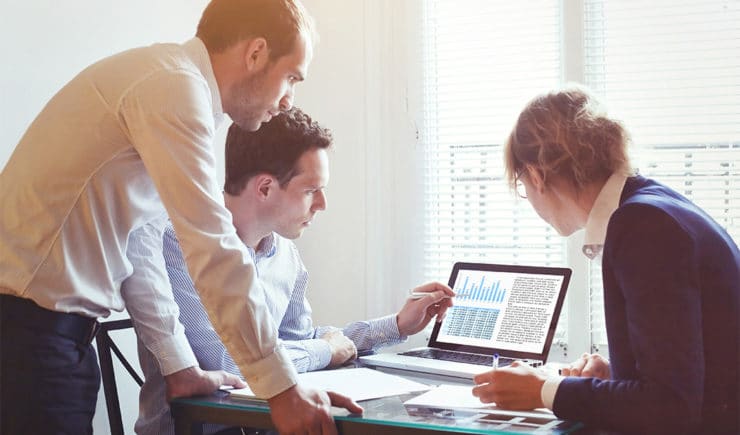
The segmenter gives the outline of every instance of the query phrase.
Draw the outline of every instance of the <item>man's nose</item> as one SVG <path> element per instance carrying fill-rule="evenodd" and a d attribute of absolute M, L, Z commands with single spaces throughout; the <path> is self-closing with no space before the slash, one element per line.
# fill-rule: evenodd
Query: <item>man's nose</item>
<path fill-rule="evenodd" d="M 280 101 L 279 106 L 280 111 L 285 111 L 290 110 L 293 106 L 293 98 L 294 100 L 292 88 L 288 93 L 286 93 Z"/>
<path fill-rule="evenodd" d="M 321 191 L 317 194 L 313 209 L 316 210 L 325 210 L 327 205 L 327 201 L 326 196 L 323 191 Z"/>

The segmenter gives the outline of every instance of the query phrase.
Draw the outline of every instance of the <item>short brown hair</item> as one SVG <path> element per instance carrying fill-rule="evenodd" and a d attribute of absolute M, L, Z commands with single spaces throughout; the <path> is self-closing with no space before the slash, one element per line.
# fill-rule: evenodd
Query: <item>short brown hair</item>
<path fill-rule="evenodd" d="M 607 116 L 599 101 L 585 87 L 571 86 L 564 89 L 537 96 L 524 108 L 504 146 L 504 155 L 506 175 L 510 187 L 515 188 L 516 179 L 528 164 L 540 171 L 545 182 L 549 179 L 558 178 L 571 182 L 577 190 L 594 181 L 604 181 L 614 172 L 624 170 L 626 174 L 632 173 L 626 149 L 631 138 L 620 122 Z"/>
<path fill-rule="evenodd" d="M 299 0 L 212 0 L 205 9 L 197 28 L 196 36 L 202 40 L 209 52 L 218 53 L 240 41 L 251 38 L 262 37 L 267 41 L 270 52 L 270 59 L 276 59 L 291 52 L 301 33 L 314 42 L 316 37 L 313 20 Z"/>
<path fill-rule="evenodd" d="M 298 108 L 294 108 L 280 113 L 264 124 L 256 131 L 245 131 L 233 123 L 230 127 L 226 138 L 225 157 L 226 166 L 224 191 L 231 195 L 239 195 L 251 177 L 261 173 L 266 173 L 275 177 L 282 188 L 297 174 L 296 163 L 303 153 L 314 148 L 325 149 L 332 145 L 332 133 L 321 126 Z"/>

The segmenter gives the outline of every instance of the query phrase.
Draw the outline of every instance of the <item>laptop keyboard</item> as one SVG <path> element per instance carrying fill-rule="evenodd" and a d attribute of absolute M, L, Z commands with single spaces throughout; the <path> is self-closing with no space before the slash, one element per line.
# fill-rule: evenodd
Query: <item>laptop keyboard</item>
<path fill-rule="evenodd" d="M 467 353 L 436 349 L 420 349 L 422 350 L 411 351 L 400 353 L 402 355 L 455 362 L 456 362 L 487 366 L 492 366 L 493 362 L 493 356 Z M 500 357 L 499 360 L 499 365 L 504 366 L 509 364 L 514 361 L 508 358 Z"/>

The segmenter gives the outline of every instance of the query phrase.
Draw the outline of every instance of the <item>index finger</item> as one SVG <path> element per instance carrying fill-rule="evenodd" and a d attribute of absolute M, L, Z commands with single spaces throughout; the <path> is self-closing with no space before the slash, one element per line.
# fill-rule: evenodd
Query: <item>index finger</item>
<path fill-rule="evenodd" d="M 442 283 L 438 282 L 431 282 L 426 284 L 415 289 L 416 292 L 427 292 L 431 293 L 441 291 L 449 297 L 451 297 L 455 295 L 454 291 L 448 286 Z"/>
<path fill-rule="evenodd" d="M 481 373 L 474 375 L 473 379 L 474 383 L 478 385 L 491 383 L 492 381 L 493 370 Z"/>
<path fill-rule="evenodd" d="M 223 378 L 221 381 L 221 385 L 227 385 L 231 386 L 235 388 L 243 388 L 247 387 L 246 382 L 239 377 L 225 371 L 221 371 Z"/>
<path fill-rule="evenodd" d="M 571 363 L 567 370 L 567 376 L 580 376 L 583 369 L 587 362 L 585 356 L 583 356 Z"/>
<path fill-rule="evenodd" d="M 358 414 L 363 413 L 364 409 L 353 400 L 349 397 L 343 395 L 332 391 L 327 391 L 332 406 L 344 408 L 353 413 Z"/>
<path fill-rule="evenodd" d="M 451 299 L 452 295 L 448 294 L 445 290 L 437 290 L 436 291 L 430 292 L 423 298 L 426 303 L 438 303 L 446 299 Z"/>
<path fill-rule="evenodd" d="M 591 355 L 586 361 L 582 369 L 582 375 L 590 377 L 596 375 L 605 365 L 603 361 L 600 356 L 596 355 Z"/>
<path fill-rule="evenodd" d="M 452 297 L 455 296 L 455 292 L 448 286 L 441 283 L 437 283 L 437 289 L 443 291 L 448 297 Z"/>

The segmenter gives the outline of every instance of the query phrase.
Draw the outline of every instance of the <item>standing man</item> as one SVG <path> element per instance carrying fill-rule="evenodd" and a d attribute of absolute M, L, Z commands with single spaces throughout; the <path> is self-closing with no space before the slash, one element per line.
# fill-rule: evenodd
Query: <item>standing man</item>
<path fill-rule="evenodd" d="M 336 433 L 330 414 L 330 397 L 325 393 L 298 387 L 289 355 L 277 344 L 277 335 L 249 254 L 236 234 L 215 177 L 214 132 L 226 113 L 245 130 L 257 130 L 263 122 L 292 105 L 295 85 L 306 77 L 315 35 L 312 20 L 298 0 L 213 0 L 205 9 L 194 38 L 183 44 L 161 44 L 130 50 L 102 60 L 85 69 L 54 96 L 29 127 L 0 176 L 0 431 L 4 434 L 91 433 L 100 375 L 91 341 L 99 318 L 127 308 L 143 343 L 154 355 L 166 380 L 168 398 L 211 392 L 221 384 L 240 385 L 241 381 L 223 372 L 201 372 L 187 343 L 170 290 L 140 284 L 166 276 L 159 244 L 129 249 L 130 240 L 164 232 L 163 211 L 168 214 L 181 241 L 189 270 L 214 325 L 254 392 L 269 399 L 274 422 L 281 432 Z M 342 396 L 332 396 L 334 403 L 358 413 L 362 409 Z"/>

